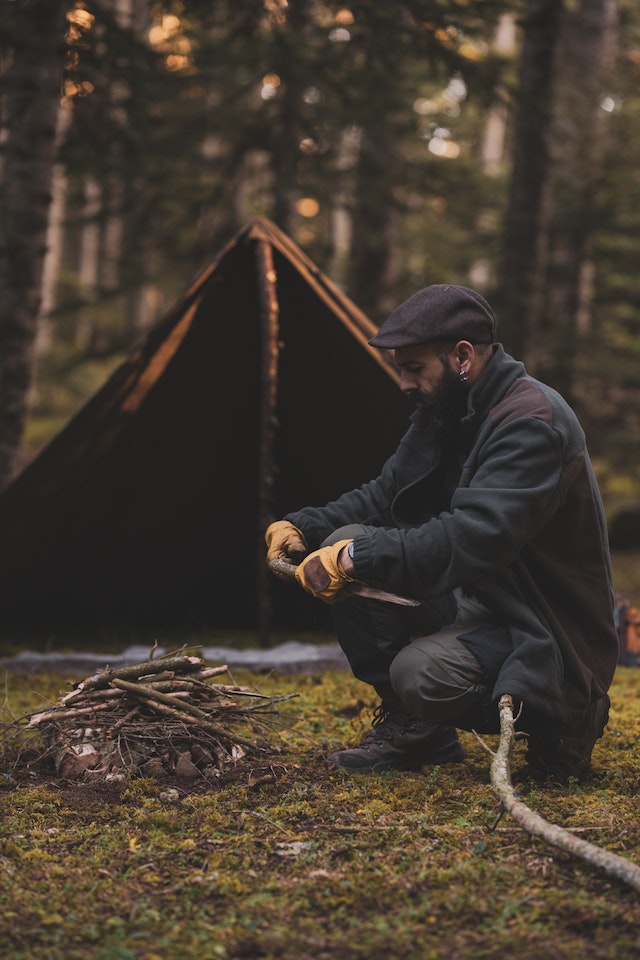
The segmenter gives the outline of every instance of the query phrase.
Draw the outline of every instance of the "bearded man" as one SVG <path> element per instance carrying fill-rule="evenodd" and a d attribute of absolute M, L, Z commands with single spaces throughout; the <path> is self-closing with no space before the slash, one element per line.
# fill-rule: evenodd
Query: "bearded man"
<path fill-rule="evenodd" d="M 375 689 L 380 699 L 371 728 L 360 744 L 336 751 L 329 759 L 330 766 L 352 772 L 415 768 L 465 759 L 457 729 L 494 733 L 500 729 L 497 702 L 506 693 L 522 706 L 518 726 L 527 739 L 527 774 L 539 781 L 581 779 L 589 773 L 593 745 L 604 731 L 608 718 L 610 688 L 618 658 L 611 565 L 604 512 L 582 429 L 574 412 L 556 391 L 529 376 L 522 363 L 508 355 L 497 339 L 493 309 L 480 294 L 465 287 L 439 284 L 423 288 L 398 307 L 369 342 L 376 348 L 394 349 L 401 389 L 416 406 L 406 433 L 377 478 L 323 506 L 301 508 L 266 529 L 267 559 L 301 559 L 295 577 L 308 592 L 330 604 L 336 634 L 355 676 Z M 354 580 L 418 600 L 415 606 L 392 605 L 349 592 Z"/>

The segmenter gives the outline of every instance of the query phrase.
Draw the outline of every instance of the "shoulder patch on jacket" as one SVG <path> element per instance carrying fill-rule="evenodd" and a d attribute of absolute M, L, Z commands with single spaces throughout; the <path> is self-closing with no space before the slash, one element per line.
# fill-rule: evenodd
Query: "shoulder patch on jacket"
<path fill-rule="evenodd" d="M 526 378 L 518 378 L 512 385 L 503 398 L 490 412 L 490 418 L 495 428 L 524 417 L 533 417 L 541 420 L 549 424 L 553 423 L 553 414 L 550 401 L 535 382 Z"/>

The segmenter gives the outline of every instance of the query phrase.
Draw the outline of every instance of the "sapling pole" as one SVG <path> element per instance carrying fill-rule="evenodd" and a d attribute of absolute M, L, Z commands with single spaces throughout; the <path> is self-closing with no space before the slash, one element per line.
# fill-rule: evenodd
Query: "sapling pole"
<path fill-rule="evenodd" d="M 608 875 L 622 881 L 640 892 L 640 867 L 627 859 L 581 839 L 569 831 L 545 820 L 517 797 L 511 782 L 510 763 L 515 737 L 515 723 L 513 711 L 513 698 L 509 695 L 504 695 L 499 699 L 500 733 L 499 744 L 491 765 L 491 782 L 504 808 L 525 831 L 604 871 Z"/>

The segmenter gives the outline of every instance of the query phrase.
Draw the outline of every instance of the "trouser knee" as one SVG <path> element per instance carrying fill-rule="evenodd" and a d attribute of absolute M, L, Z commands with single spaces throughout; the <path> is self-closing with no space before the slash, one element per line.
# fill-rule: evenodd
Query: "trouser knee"
<path fill-rule="evenodd" d="M 467 719 L 482 710 L 487 700 L 488 692 L 485 678 L 478 661 L 456 637 L 422 637 L 407 646 L 397 654 L 390 666 L 390 679 L 395 694 L 413 714 L 430 723 L 452 723 L 458 726 L 467 726 Z"/>

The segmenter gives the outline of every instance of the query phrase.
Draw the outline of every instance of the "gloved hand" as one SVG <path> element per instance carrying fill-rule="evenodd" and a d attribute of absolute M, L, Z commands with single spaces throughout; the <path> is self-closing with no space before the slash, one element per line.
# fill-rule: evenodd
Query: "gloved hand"
<path fill-rule="evenodd" d="M 299 559 L 307 554 L 309 549 L 302 532 L 291 523 L 285 520 L 280 520 L 270 524 L 265 533 L 265 540 L 267 547 L 267 563 L 277 559 Z"/>
<path fill-rule="evenodd" d="M 338 557 L 342 549 L 352 541 L 345 539 L 315 551 L 308 555 L 297 568 L 295 574 L 297 580 L 308 592 L 330 604 L 346 599 L 345 586 L 354 579 L 346 574 L 338 562 Z"/>

